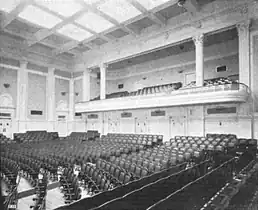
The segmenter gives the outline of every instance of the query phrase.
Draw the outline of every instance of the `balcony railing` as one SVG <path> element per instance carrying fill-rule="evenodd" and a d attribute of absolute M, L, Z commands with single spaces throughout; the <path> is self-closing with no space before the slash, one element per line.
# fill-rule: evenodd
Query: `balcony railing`
<path fill-rule="evenodd" d="M 100 111 L 117 110 L 158 107 L 173 106 L 185 105 L 202 104 L 208 103 L 239 102 L 245 102 L 247 98 L 250 93 L 249 88 L 245 84 L 237 83 L 233 83 L 231 84 L 227 84 L 210 86 L 200 87 L 182 88 L 178 90 L 173 90 L 160 93 L 156 93 L 145 95 L 129 96 L 117 98 L 113 98 L 102 100 L 98 100 L 83 102 L 78 102 L 75 107 L 77 112 L 87 112 Z"/>

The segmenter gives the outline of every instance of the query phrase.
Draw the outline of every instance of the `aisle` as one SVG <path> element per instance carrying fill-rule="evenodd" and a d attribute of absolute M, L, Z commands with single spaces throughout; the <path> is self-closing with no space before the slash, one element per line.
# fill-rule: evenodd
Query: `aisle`
<path fill-rule="evenodd" d="M 33 198 L 37 197 L 34 195 L 26 197 L 25 197 L 21 199 L 18 200 L 18 210 L 21 210 L 30 209 L 30 205 L 31 207 L 34 203 Z M 27 180 L 22 177 L 20 180 L 19 184 L 17 189 L 18 193 L 33 189 L 33 188 Z"/>
<path fill-rule="evenodd" d="M 17 193 L 25 191 L 32 189 L 33 189 L 33 188 L 27 180 L 22 177 L 20 180 L 17 190 L 19 192 Z"/>
<path fill-rule="evenodd" d="M 52 210 L 58 207 L 65 205 L 65 199 L 63 198 L 63 194 L 62 194 L 60 189 L 59 188 L 55 188 L 51 190 L 49 190 L 47 191 L 46 204 L 46 210 Z"/>

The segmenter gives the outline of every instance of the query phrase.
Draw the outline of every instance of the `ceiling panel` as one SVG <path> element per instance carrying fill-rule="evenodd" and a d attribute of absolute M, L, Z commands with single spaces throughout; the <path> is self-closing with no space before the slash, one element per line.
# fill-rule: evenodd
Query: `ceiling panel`
<path fill-rule="evenodd" d="M 37 32 L 37 31 L 41 29 L 41 27 L 33 26 L 35 25 L 25 23 L 17 19 L 16 19 L 14 20 L 13 20 L 10 24 L 6 26 L 6 29 L 16 33 L 21 33 L 21 34 L 25 32 L 26 33 L 32 34 Z"/>
<path fill-rule="evenodd" d="M 129 34 L 129 33 L 122 30 L 122 29 L 119 29 L 115 30 L 106 34 L 106 36 L 113 38 L 113 37 L 116 38 L 121 38 Z"/>
<path fill-rule="evenodd" d="M 212 2 L 217 1 L 215 0 L 197 0 L 197 1 L 200 6 L 201 7 Z"/>
<path fill-rule="evenodd" d="M 83 41 L 83 40 L 88 38 L 94 35 L 90 33 L 89 32 L 78 27 L 72 24 L 69 24 L 64 26 L 58 30 L 59 33 L 71 38 L 78 41 Z"/>
<path fill-rule="evenodd" d="M 90 4 L 94 4 L 98 2 L 102 1 L 104 0 L 84 0 L 85 3 Z"/>
<path fill-rule="evenodd" d="M 144 18 L 139 20 L 128 25 L 126 26 L 132 29 L 136 27 L 141 30 L 148 27 L 153 26 L 151 25 L 155 24 L 152 20 L 147 17 Z"/>
<path fill-rule="evenodd" d="M 0 3 L 0 10 L 2 10 L 6 12 L 9 12 L 13 10 L 21 1 L 22 0 L 1 0 Z"/>
<path fill-rule="evenodd" d="M 82 53 L 86 51 L 90 50 L 90 48 L 84 45 L 78 45 L 77 47 L 70 51 L 75 51 L 79 53 Z"/>
<path fill-rule="evenodd" d="M 53 49 L 53 48 L 43 45 L 39 43 L 35 44 L 30 47 L 31 50 L 37 52 L 51 56 L 51 52 Z"/>
<path fill-rule="evenodd" d="M 42 41 L 49 44 L 55 45 L 57 46 L 62 45 L 72 40 L 69 38 L 67 38 L 63 36 L 55 34 L 53 34 L 49 36 Z"/>
<path fill-rule="evenodd" d="M 98 33 L 102 32 L 110 28 L 114 27 L 114 25 L 105 19 L 91 12 L 88 12 L 86 13 L 78 19 L 75 21 L 79 24 L 94 31 Z"/>
<path fill-rule="evenodd" d="M 99 46 L 104 44 L 108 42 L 100 38 L 97 38 L 93 40 L 89 43 L 95 44 L 93 45 L 98 45 Z"/>
<path fill-rule="evenodd" d="M 61 54 L 57 57 L 61 57 L 60 58 L 65 60 L 70 59 L 71 59 L 75 56 L 74 55 L 68 52 L 65 52 Z"/>
<path fill-rule="evenodd" d="M 180 7 L 176 4 L 172 5 L 162 10 L 161 10 L 158 12 L 157 13 L 161 15 L 167 19 L 169 19 L 173 17 L 175 17 L 187 11 L 185 10 L 187 9 L 182 8 L 184 7 Z"/>
<path fill-rule="evenodd" d="M 54 27 L 54 26 L 62 21 L 61 19 L 40 9 L 34 6 L 30 5 L 29 4 L 19 15 L 19 17 L 24 19 L 28 21 L 43 27 L 50 28 Z"/>
<path fill-rule="evenodd" d="M 104 13 L 110 16 L 120 23 L 128 20 L 137 16 L 141 14 L 142 13 L 125 0 L 108 0 L 106 1 L 105 1 L 101 4 L 97 6 L 98 9 Z"/>
<path fill-rule="evenodd" d="M 82 9 L 82 6 L 74 1 L 68 0 L 35 0 L 37 4 L 39 4 L 44 7 L 48 8 L 48 9 L 61 15 L 65 17 L 69 17 L 76 13 L 77 12 Z"/>
<path fill-rule="evenodd" d="M 148 10 L 150 10 L 165 3 L 171 1 L 169 0 L 137 0 L 138 2 Z"/>

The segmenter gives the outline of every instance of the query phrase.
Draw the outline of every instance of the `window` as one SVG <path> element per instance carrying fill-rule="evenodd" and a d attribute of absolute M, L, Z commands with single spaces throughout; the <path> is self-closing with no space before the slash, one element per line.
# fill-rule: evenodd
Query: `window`
<path fill-rule="evenodd" d="M 219 72 L 223 72 L 227 71 L 227 66 L 225 65 L 221 66 L 216 67 L 216 70 L 219 74 Z"/>
<path fill-rule="evenodd" d="M 122 89 L 124 87 L 123 84 L 118 84 L 118 89 Z"/>
<path fill-rule="evenodd" d="M 80 117 L 82 116 L 82 113 L 75 113 L 75 116 Z"/>

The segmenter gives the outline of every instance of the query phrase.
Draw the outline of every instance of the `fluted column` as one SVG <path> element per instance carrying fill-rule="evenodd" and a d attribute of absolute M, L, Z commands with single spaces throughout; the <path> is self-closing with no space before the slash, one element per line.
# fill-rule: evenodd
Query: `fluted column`
<path fill-rule="evenodd" d="M 241 22 L 236 25 L 238 33 L 239 43 L 239 80 L 240 82 L 245 84 L 248 86 L 250 86 L 250 29 L 249 31 L 250 24 L 250 20 L 246 20 L 246 21 Z"/>
<path fill-rule="evenodd" d="M 26 61 L 20 61 L 20 67 L 17 73 L 17 99 L 16 112 L 17 128 L 17 132 L 24 132 L 26 131 L 27 111 L 28 91 L 27 92 L 28 80 L 28 72 L 26 71 L 28 62 Z"/>
<path fill-rule="evenodd" d="M 107 64 L 101 64 L 100 67 L 100 98 L 101 100 L 106 98 L 106 74 Z"/>
<path fill-rule="evenodd" d="M 69 120 L 72 121 L 74 120 L 75 110 L 74 111 L 75 106 L 73 105 L 75 105 L 74 94 L 74 79 L 72 79 L 74 78 L 70 79 L 69 86 Z"/>
<path fill-rule="evenodd" d="M 47 118 L 49 125 L 49 131 L 54 131 L 54 127 L 56 116 L 55 96 L 55 76 L 54 74 L 55 68 L 48 68 L 47 83 L 47 101 L 46 99 L 47 105 Z"/>
<path fill-rule="evenodd" d="M 194 43 L 195 43 L 196 65 L 196 86 L 203 86 L 204 80 L 204 55 L 203 48 L 204 50 L 203 44 L 203 40 L 204 36 L 205 35 L 201 34 L 194 37 L 193 38 Z"/>

